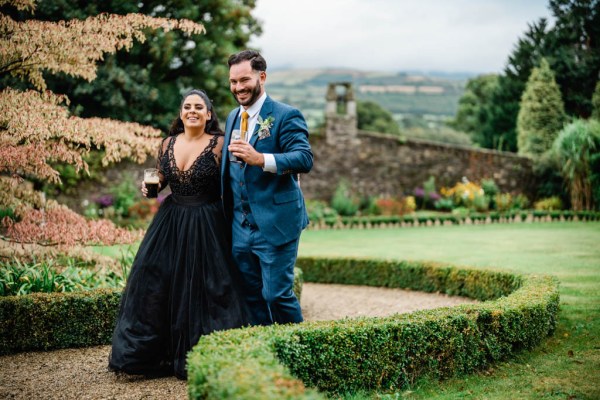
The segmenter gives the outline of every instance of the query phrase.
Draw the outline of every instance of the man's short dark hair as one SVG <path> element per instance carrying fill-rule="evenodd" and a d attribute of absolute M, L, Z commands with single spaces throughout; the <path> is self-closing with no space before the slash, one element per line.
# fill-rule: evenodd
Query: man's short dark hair
<path fill-rule="evenodd" d="M 267 67 L 266 61 L 258 51 L 252 50 L 244 50 L 235 54 L 229 56 L 228 63 L 230 69 L 232 65 L 235 65 L 245 61 L 250 61 L 250 64 L 253 70 L 263 72 L 261 71 L 266 71 Z"/>

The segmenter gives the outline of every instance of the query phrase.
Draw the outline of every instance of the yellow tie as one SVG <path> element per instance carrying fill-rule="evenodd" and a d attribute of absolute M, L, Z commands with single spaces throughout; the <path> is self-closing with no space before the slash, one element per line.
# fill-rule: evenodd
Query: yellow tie
<path fill-rule="evenodd" d="M 245 110 L 243 113 L 242 111 L 241 128 L 241 140 L 246 140 L 246 135 L 248 128 L 248 119 L 249 115 Z"/>

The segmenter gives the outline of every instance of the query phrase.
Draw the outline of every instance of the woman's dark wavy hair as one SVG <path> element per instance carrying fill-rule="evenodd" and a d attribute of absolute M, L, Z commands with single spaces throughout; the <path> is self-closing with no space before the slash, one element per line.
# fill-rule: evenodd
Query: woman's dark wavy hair
<path fill-rule="evenodd" d="M 217 114 L 208 96 L 203 90 L 197 89 L 191 89 L 183 95 L 180 105 L 180 111 L 186 99 L 191 95 L 198 95 L 204 100 L 207 108 L 207 111 L 211 113 L 211 118 L 206 123 L 205 132 L 214 135 L 222 135 L 224 134 L 219 125 Z M 179 113 L 172 123 L 169 132 L 169 136 L 173 136 L 178 134 L 184 132 L 184 126 Z"/>

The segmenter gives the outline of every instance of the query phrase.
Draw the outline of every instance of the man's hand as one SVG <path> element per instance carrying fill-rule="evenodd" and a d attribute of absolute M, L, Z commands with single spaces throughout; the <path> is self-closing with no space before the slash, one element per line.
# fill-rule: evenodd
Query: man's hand
<path fill-rule="evenodd" d="M 262 168 L 264 167 L 264 158 L 263 154 L 258 152 L 248 143 L 244 141 L 240 140 L 232 140 L 228 147 L 228 150 L 239 159 L 243 161 L 248 165 L 258 166 Z"/>

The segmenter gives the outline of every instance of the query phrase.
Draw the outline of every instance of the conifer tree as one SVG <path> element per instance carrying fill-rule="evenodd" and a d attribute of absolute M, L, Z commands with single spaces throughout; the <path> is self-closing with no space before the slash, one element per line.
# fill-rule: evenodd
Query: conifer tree
<path fill-rule="evenodd" d="M 520 102 L 520 108 L 517 119 L 518 153 L 535 157 L 541 155 L 552 147 L 553 142 L 562 128 L 565 121 L 565 112 L 560 90 L 555 80 L 554 74 L 546 60 L 542 59 L 539 67 L 533 69 Z"/>

